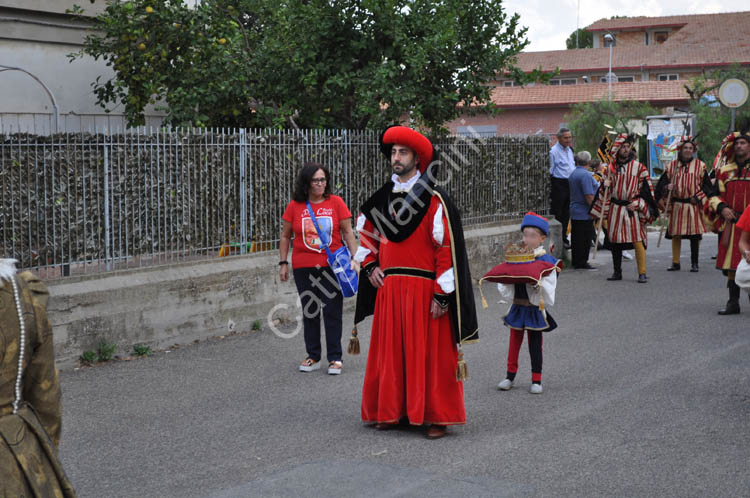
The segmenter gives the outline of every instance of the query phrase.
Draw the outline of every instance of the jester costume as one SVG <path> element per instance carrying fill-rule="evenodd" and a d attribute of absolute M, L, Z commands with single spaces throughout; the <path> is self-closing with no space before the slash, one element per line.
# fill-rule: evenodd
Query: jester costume
<path fill-rule="evenodd" d="M 58 373 L 55 366 L 51 330 L 46 314 L 47 290 L 40 280 L 27 271 L 16 276 L 14 260 L 0 259 L 0 497 L 74 497 L 75 493 L 56 457 L 61 427 L 61 397 Z"/>
<path fill-rule="evenodd" d="M 697 144 L 694 138 L 690 136 L 682 136 L 676 146 L 678 153 L 678 158 L 670 162 L 666 167 L 655 188 L 655 198 L 659 204 L 660 210 L 668 214 L 668 223 L 666 231 L 666 238 L 672 240 L 672 264 L 667 270 L 672 271 L 680 270 L 681 239 L 690 239 L 691 255 L 691 272 L 698 272 L 699 244 L 706 229 L 703 212 L 703 207 L 711 193 L 712 187 L 704 162 L 695 157 L 690 158 L 687 162 L 682 161 L 681 154 L 683 146 L 687 143 L 691 144 L 697 152 Z M 669 184 L 673 186 L 670 193 L 667 188 Z"/>
<path fill-rule="evenodd" d="M 750 146 L 750 132 L 744 131 L 730 134 L 723 140 L 721 148 L 714 162 L 714 168 L 716 172 L 716 182 L 713 188 L 713 193 L 708 202 L 707 210 L 713 222 L 713 228 L 719 235 L 719 244 L 716 267 L 721 270 L 728 278 L 729 299 L 725 308 L 718 313 L 722 315 L 735 314 L 740 312 L 739 302 L 740 290 L 734 281 L 734 273 L 742 256 L 739 248 L 740 230 L 735 224 L 750 203 L 750 155 L 746 156 L 741 160 L 735 155 L 735 147 L 741 140 Z M 733 220 L 726 220 L 721 212 L 726 208 L 733 210 L 736 214 Z"/>
<path fill-rule="evenodd" d="M 610 153 L 611 161 L 604 179 L 610 179 L 611 185 L 607 188 L 602 182 L 597 193 L 589 215 L 596 219 L 601 216 L 605 219 L 612 250 L 614 273 L 608 280 L 622 280 L 622 250 L 635 248 L 639 275 L 638 282 L 644 283 L 647 281 L 645 252 L 647 244 L 647 235 L 646 226 L 658 216 L 658 208 L 655 201 L 647 167 L 635 159 L 635 152 L 631 151 L 630 155 L 622 160 L 617 153 L 624 143 L 634 144 L 635 139 L 633 135 L 620 134 L 614 142 Z M 627 210 L 627 206 L 634 202 L 636 206 L 634 211 Z"/>
<path fill-rule="evenodd" d="M 400 183 L 397 174 L 363 204 L 356 226 L 360 235 L 360 248 L 354 258 L 362 263 L 362 271 L 369 275 L 377 266 L 385 273 L 384 285 L 376 290 L 367 278 L 360 278 L 355 323 L 374 313 L 372 332 L 364 381 L 361 413 L 362 421 L 380 424 L 392 424 L 407 419 L 411 425 L 431 424 L 441 426 L 466 423 L 463 386 L 458 374 L 460 344 L 477 341 L 477 321 L 472 287 L 459 213 L 445 191 L 435 185 L 438 163 L 434 161 L 435 151 L 428 139 L 414 130 L 401 126 L 387 128 L 381 138 L 381 150 L 390 160 L 393 144 L 409 147 L 417 155 L 419 172 L 406 183 Z M 429 312 L 433 300 L 449 311 L 435 320 Z"/>

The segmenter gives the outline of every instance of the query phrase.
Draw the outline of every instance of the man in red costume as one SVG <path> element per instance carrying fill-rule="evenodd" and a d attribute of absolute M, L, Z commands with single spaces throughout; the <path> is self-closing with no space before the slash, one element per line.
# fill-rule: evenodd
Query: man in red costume
<path fill-rule="evenodd" d="M 742 256 L 739 246 L 741 231 L 735 224 L 750 202 L 750 131 L 746 130 L 728 135 L 725 139 L 715 161 L 716 179 L 713 194 L 708 201 L 708 209 L 713 218 L 715 231 L 719 232 L 719 247 L 716 268 L 721 270 L 728 278 L 729 299 L 725 308 L 719 311 L 718 315 L 740 314 L 740 289 L 734 281 L 735 271 Z"/>
<path fill-rule="evenodd" d="M 447 425 L 464 424 L 466 420 L 461 371 L 465 372 L 460 345 L 477 340 L 477 324 L 474 299 L 459 213 L 444 190 L 436 185 L 437 163 L 433 146 L 426 137 L 408 127 L 394 126 L 387 129 L 381 137 L 381 150 L 391 160 L 393 177 L 364 203 L 357 225 L 361 240 L 355 259 L 361 262 L 367 277 L 360 279 L 355 323 L 374 313 L 371 339 L 363 389 L 362 419 L 382 430 L 395 427 L 399 422 L 427 426 L 427 437 L 433 439 L 445 435 Z"/>

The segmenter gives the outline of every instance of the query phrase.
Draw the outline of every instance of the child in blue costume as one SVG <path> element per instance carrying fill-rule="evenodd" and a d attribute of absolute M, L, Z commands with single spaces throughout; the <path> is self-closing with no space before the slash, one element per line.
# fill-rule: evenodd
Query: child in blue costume
<path fill-rule="evenodd" d="M 558 270 L 550 272 L 540 280 L 539 285 L 523 284 L 498 284 L 499 292 L 507 299 L 512 299 L 513 303 L 504 319 L 504 324 L 510 328 L 510 336 L 506 378 L 496 386 L 501 390 L 509 390 L 513 385 L 518 368 L 518 360 L 520 348 L 523 342 L 524 331 L 528 331 L 528 344 L 532 369 L 532 382 L 529 393 L 540 395 L 543 391 L 541 383 L 542 373 L 542 333 L 556 329 L 557 324 L 548 312 L 539 305 L 550 306 L 554 304 L 557 275 L 559 269 L 559 260 L 546 253 L 542 245 L 549 232 L 549 222 L 543 217 L 531 212 L 524 216 L 521 226 L 524 246 L 534 251 L 535 260 L 542 260 L 558 265 Z"/>

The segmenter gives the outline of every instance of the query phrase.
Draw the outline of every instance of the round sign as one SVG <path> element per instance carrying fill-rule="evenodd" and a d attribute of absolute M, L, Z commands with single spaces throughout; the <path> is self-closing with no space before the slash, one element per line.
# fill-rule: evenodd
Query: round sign
<path fill-rule="evenodd" d="M 745 82 L 739 79 L 733 78 L 724 81 L 719 88 L 718 97 L 722 104 L 730 108 L 736 108 L 742 106 L 747 100 L 750 92 Z"/>

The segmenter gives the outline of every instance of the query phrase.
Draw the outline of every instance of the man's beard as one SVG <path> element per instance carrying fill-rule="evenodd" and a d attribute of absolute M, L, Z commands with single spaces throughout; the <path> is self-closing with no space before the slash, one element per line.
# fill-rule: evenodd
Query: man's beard
<path fill-rule="evenodd" d="M 692 155 L 687 157 L 686 158 L 681 155 L 679 155 L 679 159 L 681 163 L 687 164 L 691 162 L 693 158 L 693 156 Z"/>
<path fill-rule="evenodd" d="M 415 166 L 414 162 L 409 166 L 405 165 L 401 163 L 398 163 L 393 166 L 393 170 L 396 175 L 398 176 L 402 176 L 407 174 L 414 170 Z M 396 166 L 401 166 L 402 169 L 401 172 L 396 171 Z"/>

